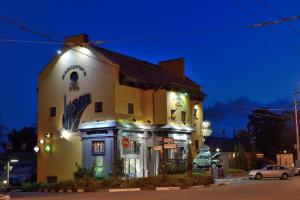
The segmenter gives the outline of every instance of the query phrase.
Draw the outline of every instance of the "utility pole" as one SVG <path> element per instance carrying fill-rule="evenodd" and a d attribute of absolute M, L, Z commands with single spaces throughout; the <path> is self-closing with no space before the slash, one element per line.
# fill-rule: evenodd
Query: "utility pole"
<path fill-rule="evenodd" d="M 294 97 L 294 104 L 295 120 L 296 136 L 296 146 L 297 156 L 297 160 L 299 160 L 300 158 L 299 143 L 299 136 L 298 121 L 297 105 L 296 94 Z"/>

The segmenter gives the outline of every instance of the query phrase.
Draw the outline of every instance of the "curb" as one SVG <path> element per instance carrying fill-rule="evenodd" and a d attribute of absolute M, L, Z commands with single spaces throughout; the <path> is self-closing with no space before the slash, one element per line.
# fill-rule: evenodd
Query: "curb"
<path fill-rule="evenodd" d="M 112 192 L 132 192 L 141 191 L 141 189 L 139 188 L 129 188 L 125 189 L 110 189 L 107 191 Z"/>
<path fill-rule="evenodd" d="M 156 191 L 166 191 L 175 190 L 179 190 L 182 188 L 178 187 L 156 187 Z"/>
<path fill-rule="evenodd" d="M 0 200 L 10 200 L 10 195 L 0 195 Z"/>

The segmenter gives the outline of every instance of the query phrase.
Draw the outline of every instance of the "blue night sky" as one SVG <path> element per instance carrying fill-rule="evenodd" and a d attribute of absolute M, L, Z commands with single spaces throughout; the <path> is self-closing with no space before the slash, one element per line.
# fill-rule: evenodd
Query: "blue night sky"
<path fill-rule="evenodd" d="M 290 22 L 290 26 L 285 23 L 272 26 L 277 32 L 291 43 L 294 48 L 289 47 L 287 43 L 279 38 L 266 27 L 254 29 L 247 28 L 250 24 L 260 23 L 259 18 L 265 21 L 279 19 L 269 9 L 259 2 L 264 2 L 281 15 L 285 17 L 299 15 L 300 1 L 292 0 L 215 0 L 208 1 L 198 0 L 191 1 L 167 0 L 142 1 L 144 0 L 118 1 L 113 0 L 107 1 L 64 1 L 60 0 L 42 1 L 31 1 L 1 0 L 0 5 L 0 14 L 35 31 L 48 34 L 57 41 L 62 41 L 65 36 L 81 33 L 88 33 L 91 40 L 108 40 L 113 42 L 102 45 L 103 47 L 155 63 L 161 60 L 179 57 L 184 57 L 186 62 L 186 74 L 194 80 L 201 84 L 207 96 L 205 103 L 206 110 L 205 117 L 212 120 L 217 133 L 223 128 L 229 131 L 235 128 L 241 128 L 245 126 L 248 111 L 235 109 L 236 101 L 239 105 L 252 106 L 262 105 L 280 107 L 292 107 L 292 90 L 300 85 L 300 20 Z M 36 91 L 38 74 L 60 47 L 59 45 L 39 44 L 29 44 L 0 42 L 1 67 L 0 82 L 1 99 L 0 110 L 2 121 L 8 128 L 17 128 L 36 123 L 37 101 L 37 95 Z M 46 41 L 44 39 L 19 29 L 3 21 L 0 21 L 0 38 L 11 39 Z M 239 2 L 258 18 L 254 19 L 233 2 Z M 129 38 L 144 38 L 139 40 L 125 40 Z"/>

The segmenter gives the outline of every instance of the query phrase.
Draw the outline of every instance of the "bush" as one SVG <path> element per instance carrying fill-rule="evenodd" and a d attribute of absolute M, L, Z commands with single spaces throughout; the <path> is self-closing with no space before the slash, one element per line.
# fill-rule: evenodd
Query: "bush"
<path fill-rule="evenodd" d="M 107 189 L 108 188 L 122 188 L 120 187 L 124 186 L 124 181 L 122 179 L 114 177 L 110 177 L 110 178 L 102 180 L 100 183 L 100 187 L 103 188 Z"/>
<path fill-rule="evenodd" d="M 111 174 L 110 175 L 111 177 L 120 178 L 118 177 L 123 177 L 124 175 L 124 159 L 116 157 L 114 159 L 113 165 L 113 169 Z"/>
<path fill-rule="evenodd" d="M 25 192 L 29 192 L 33 191 L 32 186 L 32 184 L 28 182 L 25 182 L 21 184 L 22 191 Z"/>
<path fill-rule="evenodd" d="M 78 185 L 79 185 L 79 187 L 84 189 L 84 191 L 89 192 L 93 192 L 98 190 L 99 186 L 100 186 L 99 181 L 94 178 L 88 177 L 89 176 L 85 177 L 81 180 L 80 181 Z"/>
<path fill-rule="evenodd" d="M 177 162 L 178 163 L 173 163 L 165 162 L 164 166 L 162 163 L 159 167 L 158 172 L 158 173 L 162 175 L 163 174 L 173 175 L 178 174 L 184 174 L 186 171 L 186 165 L 185 163 L 181 163 Z"/>
<path fill-rule="evenodd" d="M 157 187 L 177 187 L 186 188 L 190 186 L 199 185 L 209 185 L 214 183 L 213 177 L 209 175 L 201 175 L 193 176 L 177 175 L 173 176 L 167 175 L 160 175 L 158 176 L 154 176 L 134 179 L 124 180 L 117 178 L 113 178 L 102 180 L 100 184 L 101 188 L 133 188 L 138 187 L 144 189 L 154 189 Z"/>
<path fill-rule="evenodd" d="M 77 163 L 75 164 L 77 169 L 75 169 L 77 170 L 73 172 L 73 175 L 74 179 L 81 179 L 87 176 L 90 177 L 94 177 L 94 173 L 95 171 L 94 166 L 88 169 L 83 167 L 80 165 L 78 165 Z"/>

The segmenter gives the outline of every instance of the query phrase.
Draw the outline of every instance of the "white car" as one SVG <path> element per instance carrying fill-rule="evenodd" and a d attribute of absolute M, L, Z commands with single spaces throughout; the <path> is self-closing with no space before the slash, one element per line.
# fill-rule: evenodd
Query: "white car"
<path fill-rule="evenodd" d="M 267 165 L 261 169 L 249 171 L 248 175 L 250 179 L 254 179 L 259 180 L 263 178 L 279 178 L 283 180 L 287 180 L 290 177 L 294 176 L 294 173 L 292 169 L 290 169 L 287 167 L 279 165 Z"/>

